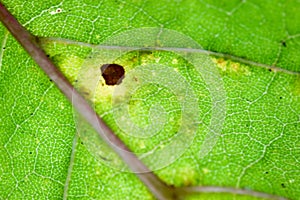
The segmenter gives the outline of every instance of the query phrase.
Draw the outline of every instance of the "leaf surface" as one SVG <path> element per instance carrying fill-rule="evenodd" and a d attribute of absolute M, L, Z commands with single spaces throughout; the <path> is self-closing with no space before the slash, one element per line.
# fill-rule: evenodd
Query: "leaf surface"
<path fill-rule="evenodd" d="M 172 53 L 164 51 L 141 52 L 137 51 L 125 55 L 116 60 L 131 70 L 140 65 L 153 63 L 171 66 L 186 80 L 198 98 L 199 125 L 193 143 L 178 160 L 165 168 L 154 172 L 167 183 L 177 187 L 210 185 L 214 186 L 243 188 L 273 194 L 296 200 L 300 195 L 299 164 L 300 146 L 300 113 L 299 40 L 300 22 L 297 16 L 300 12 L 299 2 L 295 1 L 249 1 L 173 1 L 106 1 L 98 2 L 86 1 L 53 1 L 49 2 L 33 1 L 29 3 L 22 1 L 4 1 L 4 3 L 22 24 L 36 36 L 54 38 L 49 42 L 44 44 L 44 49 L 74 85 L 82 66 L 94 50 L 93 46 L 85 46 L 80 43 L 71 44 L 58 40 L 62 38 L 92 44 L 100 44 L 108 38 L 124 31 L 142 27 L 168 28 L 184 34 L 200 44 L 202 48 L 219 54 L 210 58 L 222 78 L 226 94 L 226 116 L 221 135 L 210 153 L 202 158 L 199 153 L 211 121 L 212 107 L 209 87 L 191 64 L 181 57 Z M 134 174 L 121 172 L 100 161 L 91 154 L 85 140 L 77 137 L 73 111 L 70 104 L 6 30 L 1 25 L 0 82 L 0 134 L 0 189 L 0 199 L 48 199 L 59 199 L 63 198 L 76 199 L 154 199 L 145 186 L 138 180 Z M 149 124 L 149 111 L 153 103 L 160 102 L 174 123 L 167 124 L 159 135 L 147 141 L 137 139 L 124 135 L 114 120 L 111 101 L 112 90 L 108 87 L 102 87 L 108 91 L 96 100 L 95 108 L 113 130 L 136 152 L 146 152 L 156 147 L 178 129 L 180 122 L 180 103 L 168 88 L 163 88 L 157 94 L 158 86 L 150 85 L 137 90 L 130 105 L 132 120 L 141 127 Z M 224 195 L 211 193 L 190 198 L 217 199 L 255 199 L 254 197 L 230 194 Z M 225 59 L 227 54 L 245 60 Z M 266 68 L 273 65 L 279 68 Z M 168 77 L 157 77 L 163 79 Z"/>

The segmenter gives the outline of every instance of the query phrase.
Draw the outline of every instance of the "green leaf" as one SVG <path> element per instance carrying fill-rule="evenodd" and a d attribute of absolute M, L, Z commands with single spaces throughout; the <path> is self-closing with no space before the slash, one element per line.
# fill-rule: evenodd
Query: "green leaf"
<path fill-rule="evenodd" d="M 176 187 L 187 186 L 213 186 L 242 188 L 294 199 L 300 197 L 300 156 L 300 75 L 299 37 L 300 25 L 299 18 L 300 6 L 298 1 L 229 1 L 173 1 L 101 1 L 34 1 L 28 2 L 16 1 L 3 1 L 7 7 L 28 30 L 41 38 L 45 50 L 66 76 L 95 106 L 96 110 L 128 146 L 138 153 L 144 153 L 154 148 L 162 147 L 161 143 L 165 142 L 176 133 L 181 125 L 182 105 L 170 87 L 163 87 L 156 84 L 144 85 L 136 90 L 129 101 L 129 112 L 132 122 L 143 128 L 152 123 L 149 114 L 152 105 L 159 103 L 166 111 L 165 115 L 154 109 L 154 116 L 167 117 L 167 123 L 159 133 L 150 139 L 144 140 L 126 135 L 114 118 L 115 111 L 113 101 L 115 88 L 100 84 L 98 90 L 90 91 L 80 75 L 87 63 L 105 64 L 115 50 L 110 50 L 106 58 L 96 46 L 125 31 L 143 27 L 152 27 L 177 31 L 197 42 L 205 50 L 212 51 L 211 56 L 206 56 L 212 71 L 217 71 L 222 79 L 211 86 L 193 64 L 181 54 L 170 49 L 146 51 L 137 50 L 125 53 L 113 61 L 125 66 L 126 72 L 132 72 L 140 66 L 155 64 L 171 67 L 181 76 L 198 99 L 197 105 L 194 109 L 197 114 L 197 131 L 191 145 L 175 162 L 154 172 L 165 182 Z M 85 126 L 80 126 L 71 105 L 8 32 L 1 25 L 0 83 L 0 199 L 138 199 L 150 199 L 154 198 L 134 174 L 119 171 L 114 164 L 99 157 L 98 152 L 105 158 L 116 159 L 107 148 L 100 146 L 101 151 L 95 151 L 91 145 L 102 143 L 93 139 L 91 133 L 86 140 L 78 131 L 85 130 Z M 212 125 L 214 102 L 212 87 L 216 87 L 223 83 L 226 94 L 218 101 L 226 104 L 225 120 L 216 143 L 204 158 L 200 153 Z M 246 195 L 207 193 L 192 197 L 192 199 L 257 199 Z M 170 77 L 165 75 L 156 77 L 159 82 Z M 139 39 L 135 37 L 128 41 L 129 46 Z M 180 42 L 171 45 L 182 47 Z M 199 51 L 195 54 L 199 56 L 205 55 Z M 90 93 L 95 91 L 97 99 Z M 188 51 L 181 50 L 189 55 Z"/>

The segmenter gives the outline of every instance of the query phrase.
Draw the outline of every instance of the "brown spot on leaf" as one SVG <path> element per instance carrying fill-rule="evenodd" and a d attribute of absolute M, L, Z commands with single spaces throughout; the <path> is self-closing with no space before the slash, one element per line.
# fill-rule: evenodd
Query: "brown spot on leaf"
<path fill-rule="evenodd" d="M 117 85 L 121 83 L 123 78 L 124 78 L 125 71 L 123 67 L 121 65 L 115 64 L 105 64 L 101 66 L 101 72 L 107 86 L 108 85 Z"/>

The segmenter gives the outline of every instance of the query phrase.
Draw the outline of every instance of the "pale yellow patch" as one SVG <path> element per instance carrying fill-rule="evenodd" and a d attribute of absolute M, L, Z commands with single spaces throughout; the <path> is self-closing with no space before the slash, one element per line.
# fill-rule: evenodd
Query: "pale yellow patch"
<path fill-rule="evenodd" d="M 206 168 L 202 168 L 203 173 L 206 174 L 210 173 L 210 170 Z"/>
<path fill-rule="evenodd" d="M 231 67 L 234 72 L 238 72 L 240 66 L 241 65 L 237 63 L 233 63 L 232 62 Z"/>
<path fill-rule="evenodd" d="M 96 102 L 100 102 L 105 100 L 107 101 L 111 101 L 111 98 L 115 89 L 116 85 L 112 86 L 109 86 L 105 84 L 105 81 L 102 76 L 101 76 L 100 80 L 96 88 L 96 90 L 94 94 L 94 101 Z"/>
<path fill-rule="evenodd" d="M 144 141 L 142 139 L 139 143 L 139 147 L 142 149 L 144 149 L 146 147 Z"/>
<path fill-rule="evenodd" d="M 96 170 L 96 175 L 100 175 L 101 174 L 100 170 Z"/>
<path fill-rule="evenodd" d="M 62 71 L 63 71 L 67 78 L 72 82 L 77 78 L 80 68 L 84 60 L 82 58 L 72 55 L 71 55 L 66 58 L 68 59 L 64 59 L 59 62 L 59 66 L 61 70 Z"/>
<path fill-rule="evenodd" d="M 147 65 L 151 63 L 159 63 L 161 59 L 161 57 L 156 57 L 152 54 L 144 54 L 140 56 L 141 60 L 141 65 L 143 66 Z"/>
<path fill-rule="evenodd" d="M 297 77 L 292 87 L 294 87 L 292 89 L 292 93 L 296 96 L 300 96 L 300 76 L 297 76 Z"/>
<path fill-rule="evenodd" d="M 184 186 L 189 186 L 195 184 L 195 178 L 196 174 L 195 170 L 189 167 L 184 167 L 186 168 L 181 168 L 179 172 L 177 172 L 177 176 L 178 174 L 182 179 Z"/>
<path fill-rule="evenodd" d="M 63 110 L 65 107 L 63 103 L 60 103 L 59 107 Z"/>
<path fill-rule="evenodd" d="M 172 64 L 178 64 L 178 60 L 176 58 L 172 60 Z"/>
<path fill-rule="evenodd" d="M 156 57 L 158 58 L 155 58 L 156 63 L 159 63 L 161 59 L 161 57 Z"/>
<path fill-rule="evenodd" d="M 227 66 L 226 68 L 227 63 L 223 58 L 215 59 L 217 58 L 212 58 L 212 61 L 216 63 L 219 68 L 223 71 L 227 71 L 226 70 Z"/>
<path fill-rule="evenodd" d="M 212 60 L 216 65 L 217 63 L 217 67 L 221 69 L 222 71 L 226 71 L 230 73 L 244 75 L 251 75 L 251 73 L 248 67 L 237 62 L 235 62 L 231 60 L 226 60 L 223 58 L 212 58 Z"/>

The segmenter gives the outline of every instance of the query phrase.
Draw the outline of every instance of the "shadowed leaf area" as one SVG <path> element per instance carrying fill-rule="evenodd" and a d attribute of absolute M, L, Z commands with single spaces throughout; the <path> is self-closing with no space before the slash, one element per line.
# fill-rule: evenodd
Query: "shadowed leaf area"
<path fill-rule="evenodd" d="M 165 166 L 153 171 L 166 183 L 175 187 L 192 186 L 213 186 L 237 188 L 280 196 L 290 199 L 299 199 L 300 191 L 300 50 L 300 1 L 192 1 L 91 1 L 87 0 L 75 1 L 32 1 L 6 0 L 2 2 L 16 18 L 33 34 L 41 38 L 42 46 L 51 59 L 94 107 L 97 112 L 119 137 L 137 154 L 153 153 L 167 146 L 182 127 L 195 127 L 195 137 L 179 158 Z M 133 173 L 119 171 L 122 164 L 105 145 L 93 137 L 89 128 L 80 127 L 71 105 L 3 26 L 0 30 L 0 199 L 155 199 L 149 191 Z M 214 56 L 209 56 L 208 69 L 218 72 L 218 77 L 213 79 L 215 91 L 223 84 L 224 90 L 222 95 L 212 91 L 212 86 L 187 57 L 192 54 L 182 48 L 181 53 L 174 53 L 172 49 L 156 50 L 131 50 L 110 61 L 110 53 L 121 51 L 122 47 L 100 53 L 95 46 L 120 33 L 142 27 L 154 27 L 174 30 L 194 40 L 205 50 L 214 52 Z M 224 123 L 206 156 L 201 155 L 207 136 L 215 129 L 214 122 L 219 120 L 214 115 L 214 106 L 224 103 Z M 101 66 L 108 63 L 124 67 L 125 79 L 113 77 L 113 84 L 107 84 L 101 74 Z M 187 199 L 252 199 L 264 199 L 248 195 L 210 193 L 190 195 Z M 195 109 L 196 121 L 191 124 L 185 118 L 185 109 Z M 93 90 L 86 83 L 90 80 L 82 76 L 83 71 L 98 78 Z M 153 166 L 162 161 L 153 159 L 147 161 Z M 124 114 L 120 106 L 124 101 L 128 112 Z M 146 130 L 155 132 L 149 135 L 145 132 L 135 132 L 135 130 Z M 163 66 L 157 72 L 151 66 Z M 128 120 L 136 126 L 125 126 Z M 97 65 L 97 70 L 92 70 L 91 64 Z M 178 79 L 173 80 L 173 73 L 178 74 Z M 178 92 L 184 87 L 189 88 L 184 92 Z M 121 85 L 125 90 L 116 90 Z M 132 43 L 139 38 L 131 38 Z M 205 74 L 210 74 L 210 70 L 206 70 Z"/>

